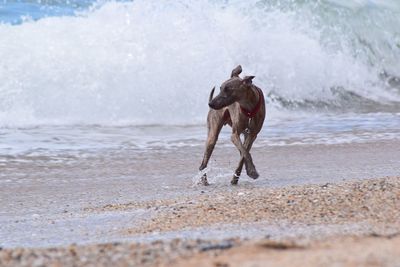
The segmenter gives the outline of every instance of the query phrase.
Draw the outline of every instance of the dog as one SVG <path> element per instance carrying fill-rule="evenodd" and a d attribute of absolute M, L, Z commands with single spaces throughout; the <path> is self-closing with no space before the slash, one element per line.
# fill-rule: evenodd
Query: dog
<path fill-rule="evenodd" d="M 203 160 L 199 168 L 200 172 L 206 168 L 218 138 L 220 132 L 223 126 L 227 124 L 232 127 L 231 141 L 240 152 L 241 158 L 231 181 L 231 185 L 237 185 L 243 168 L 244 163 L 247 175 L 254 179 L 258 179 L 259 175 L 254 165 L 250 152 L 251 147 L 262 127 L 264 122 L 266 113 L 264 95 L 261 89 L 251 83 L 255 76 L 245 76 L 242 80 L 239 76 L 243 68 L 239 65 L 232 70 L 231 77 L 221 85 L 219 94 L 214 99 L 213 97 L 215 86 L 211 91 L 208 104 L 210 108 L 207 118 L 207 125 L 208 133 Z M 201 179 L 202 185 L 209 185 L 206 172 Z M 242 133 L 244 136 L 244 142 L 239 138 Z"/>

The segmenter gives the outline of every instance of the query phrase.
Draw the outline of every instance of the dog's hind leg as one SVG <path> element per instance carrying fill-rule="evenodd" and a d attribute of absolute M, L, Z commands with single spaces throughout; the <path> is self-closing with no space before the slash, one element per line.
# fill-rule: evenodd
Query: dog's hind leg
<path fill-rule="evenodd" d="M 241 158 L 237 168 L 236 169 L 232 178 L 231 183 L 233 185 L 237 185 L 238 183 L 239 178 L 241 174 L 244 162 L 244 158 L 242 155 Z M 248 134 L 245 135 L 245 140 L 244 145 L 245 149 L 249 152 L 256 138 L 256 136 Z"/>
<path fill-rule="evenodd" d="M 223 123 L 219 121 L 214 119 L 214 121 L 209 115 L 208 122 L 208 135 L 206 143 L 206 146 L 203 158 L 203 160 L 200 167 L 199 168 L 200 171 L 204 170 L 207 166 L 208 162 L 210 158 L 216 143 L 218 139 L 218 136 L 222 128 L 223 124 Z M 208 185 L 207 177 L 206 172 L 202 177 L 200 182 L 204 185 Z"/>
<path fill-rule="evenodd" d="M 250 154 L 247 150 L 243 145 L 240 139 L 239 133 L 237 131 L 233 131 L 231 138 L 232 143 L 236 146 L 240 153 L 240 154 L 244 159 L 244 161 L 246 168 L 247 175 L 253 178 L 257 178 L 258 177 L 258 173 L 257 173 Z"/>
<path fill-rule="evenodd" d="M 244 159 L 241 154 L 241 158 L 237 168 L 236 169 L 232 178 L 231 183 L 233 185 L 237 185 L 241 174 L 244 162 Z M 245 131 L 244 135 L 245 139 L 244 145 L 246 145 L 246 141 L 247 141 L 249 137 L 247 133 Z"/>

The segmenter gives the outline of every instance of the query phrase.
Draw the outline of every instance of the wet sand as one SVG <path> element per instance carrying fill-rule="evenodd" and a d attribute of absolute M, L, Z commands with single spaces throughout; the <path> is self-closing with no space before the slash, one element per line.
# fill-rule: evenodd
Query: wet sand
<path fill-rule="evenodd" d="M 398 250 L 400 222 L 400 153 L 398 140 L 367 143 L 332 145 L 315 145 L 272 147 L 255 147 L 253 155 L 261 177 L 255 181 L 243 176 L 237 186 L 230 186 L 231 171 L 237 163 L 237 153 L 232 147 L 217 146 L 210 170 L 211 187 L 193 186 L 198 159 L 202 152 L 201 146 L 167 151 L 150 151 L 145 154 L 136 154 L 131 151 L 86 157 L 77 157 L 67 162 L 57 162 L 44 158 L 11 159 L 1 164 L 2 174 L 0 221 L 0 266 L 68 266 L 74 264 L 80 266 L 123 266 L 135 264 L 141 265 L 190 266 L 263 266 L 267 263 L 289 265 L 292 260 L 308 266 L 334 265 L 393 266 L 400 262 Z M 174 168 L 166 168 L 174 161 Z"/>
<path fill-rule="evenodd" d="M 133 211 L 137 209 L 151 209 L 151 215 L 136 225 L 126 225 L 121 234 L 132 237 L 137 237 L 149 235 L 155 237 L 139 242 L 112 243 L 101 245 L 76 245 L 53 248 L 43 248 L 1 249 L 0 254 L 0 266 L 39 266 L 43 265 L 65 266 L 74 264 L 80 266 L 125 266 L 129 264 L 177 266 L 265 266 L 278 264 L 289 267 L 293 263 L 310 266 L 358 266 L 396 266 L 400 259 L 400 177 L 387 177 L 385 178 L 346 182 L 335 184 L 301 185 L 272 189 L 238 188 L 229 192 L 215 194 L 211 192 L 205 192 L 195 197 L 189 197 L 111 205 L 107 205 L 94 209 L 90 208 L 85 212 Z M 275 226 L 283 230 L 277 234 L 260 231 L 254 231 L 245 237 L 234 237 L 234 229 L 261 226 Z M 182 234 L 182 238 L 166 238 L 170 232 L 198 231 L 201 228 L 203 232 L 202 238 L 193 239 Z M 215 228 L 224 227 L 225 233 L 233 229 L 232 238 L 219 238 Z"/>

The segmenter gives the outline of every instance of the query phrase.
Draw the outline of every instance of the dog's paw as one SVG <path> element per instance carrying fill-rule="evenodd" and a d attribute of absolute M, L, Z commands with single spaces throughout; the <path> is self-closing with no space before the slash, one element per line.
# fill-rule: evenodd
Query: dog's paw
<path fill-rule="evenodd" d="M 208 181 L 207 176 L 205 173 L 201 178 L 199 182 L 198 181 L 198 185 L 208 186 L 210 185 Z"/>
<path fill-rule="evenodd" d="M 246 170 L 248 176 L 253 179 L 257 179 L 259 176 L 258 171 L 257 173 L 256 169 L 249 169 L 251 170 Z"/>
<path fill-rule="evenodd" d="M 237 185 L 239 180 L 239 177 L 238 177 L 234 175 L 231 181 L 231 185 Z"/>

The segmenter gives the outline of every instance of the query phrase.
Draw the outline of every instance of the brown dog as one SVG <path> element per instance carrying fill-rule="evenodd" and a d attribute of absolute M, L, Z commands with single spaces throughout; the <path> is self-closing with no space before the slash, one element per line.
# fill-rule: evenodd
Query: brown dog
<path fill-rule="evenodd" d="M 242 79 L 238 75 L 243 71 L 240 65 L 232 70 L 231 78 L 226 81 L 222 84 L 220 93 L 213 100 L 214 87 L 210 93 L 209 102 L 210 109 L 207 117 L 208 137 L 206 143 L 206 147 L 202 163 L 199 169 L 201 171 L 206 168 L 211 155 L 218 138 L 219 133 L 224 125 L 229 124 L 232 128 L 231 140 L 240 152 L 241 159 L 230 184 L 237 185 L 244 163 L 246 168 L 246 172 L 249 177 L 256 179 L 259 177 L 249 152 L 251 147 L 262 127 L 265 117 L 265 104 L 263 92 L 251 82 L 254 76 L 247 76 Z M 202 184 L 208 185 L 207 177 L 205 173 L 202 177 Z M 244 144 L 240 138 L 240 134 L 244 134 Z"/>

